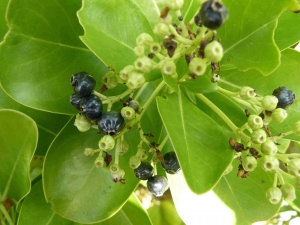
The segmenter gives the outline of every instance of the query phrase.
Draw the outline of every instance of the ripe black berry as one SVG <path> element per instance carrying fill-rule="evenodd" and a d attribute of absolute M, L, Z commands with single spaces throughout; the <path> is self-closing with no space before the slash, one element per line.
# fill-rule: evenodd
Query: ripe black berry
<path fill-rule="evenodd" d="M 151 177 L 152 177 L 153 172 L 153 168 L 151 164 L 147 162 L 141 162 L 141 164 L 135 169 L 134 170 L 135 177 L 142 180 L 146 180 L 150 178 Z"/>
<path fill-rule="evenodd" d="M 80 110 L 80 102 L 82 98 L 81 96 L 76 93 L 73 93 L 70 97 L 70 102 L 76 109 Z"/>
<path fill-rule="evenodd" d="M 98 123 L 98 126 L 99 130 L 106 134 L 110 135 L 114 135 L 119 132 L 122 128 L 124 123 L 124 119 L 121 114 L 120 112 L 114 111 L 108 111 L 110 112 L 103 113 L 101 117 L 99 119 L 97 123 Z"/>
<path fill-rule="evenodd" d="M 166 178 L 162 176 L 156 175 L 157 176 L 150 177 L 147 182 L 147 185 L 148 189 L 154 196 L 159 197 L 163 195 L 165 191 L 167 191 L 169 187 L 168 184 L 167 180 Z"/>
<path fill-rule="evenodd" d="M 292 91 L 287 88 L 283 86 L 281 86 L 274 90 L 272 94 L 273 95 L 278 98 L 278 102 L 276 108 L 280 108 L 285 109 L 293 103 L 295 99 L 295 95 Z"/>
<path fill-rule="evenodd" d="M 221 3 L 217 1 L 213 0 L 210 0 L 203 3 L 199 12 L 198 13 L 194 18 L 195 23 L 199 26 L 203 25 L 208 28 L 212 29 L 216 29 L 220 27 L 227 18 L 228 16 L 228 12 L 226 7 Z"/>
<path fill-rule="evenodd" d="M 180 166 L 176 156 L 175 152 L 168 152 L 163 156 L 164 160 L 164 162 L 162 162 L 162 166 L 165 170 L 167 173 L 171 174 L 175 174 L 180 170 Z"/>
<path fill-rule="evenodd" d="M 95 79 L 90 75 L 85 72 L 80 72 L 78 73 L 73 75 L 70 80 L 71 84 L 72 85 L 75 92 L 81 96 L 87 96 L 91 94 L 95 87 L 96 83 Z"/>
<path fill-rule="evenodd" d="M 94 95 L 88 95 L 90 96 L 83 97 L 80 102 L 80 110 L 81 110 L 83 115 L 85 115 L 88 119 L 92 120 L 96 120 L 97 119 L 101 116 L 102 112 L 102 102 L 100 98 Z"/>

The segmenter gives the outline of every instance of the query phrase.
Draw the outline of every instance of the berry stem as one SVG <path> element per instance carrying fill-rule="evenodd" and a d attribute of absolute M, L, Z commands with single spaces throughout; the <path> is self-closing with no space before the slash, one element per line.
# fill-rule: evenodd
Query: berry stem
<path fill-rule="evenodd" d="M 173 25 L 170 24 L 169 27 L 170 31 L 174 36 L 175 34 L 175 39 L 180 42 L 184 44 L 191 45 L 193 45 L 194 42 L 192 40 L 185 38 L 178 34 L 176 30 Z"/>
<path fill-rule="evenodd" d="M 276 170 L 278 171 L 278 176 L 280 184 L 282 185 L 286 182 L 284 182 L 284 177 L 283 179 L 282 172 L 284 172 L 280 169 Z"/>
<path fill-rule="evenodd" d="M 277 186 L 278 172 L 275 172 L 274 174 L 273 187 L 277 187 Z"/>
<path fill-rule="evenodd" d="M 120 137 L 116 139 L 118 140 L 117 141 L 115 151 L 115 157 L 114 162 L 115 164 L 119 164 L 119 158 L 120 144 L 121 137 Z"/>
<path fill-rule="evenodd" d="M 281 169 L 280 168 L 280 172 L 285 176 L 291 179 L 294 179 L 294 176 L 288 173 Z"/>
<path fill-rule="evenodd" d="M 144 135 L 144 133 L 140 123 L 140 122 L 141 121 L 137 122 L 137 125 L 140 136 L 141 141 L 139 145 L 140 145 L 141 149 L 142 148 L 142 144 L 143 142 L 147 144 L 148 147 L 150 144 L 150 143 L 146 138 Z"/>
<path fill-rule="evenodd" d="M 162 151 L 162 150 L 164 146 L 168 140 L 169 139 L 169 135 L 166 135 L 162 142 L 161 143 L 158 148 L 158 150 Z"/>
<path fill-rule="evenodd" d="M 92 93 L 93 94 L 100 98 L 102 100 L 107 100 L 108 98 L 108 97 L 94 90 Z"/>
<path fill-rule="evenodd" d="M 1 202 L 0 207 L 0 209 L 4 216 L 7 221 L 8 221 L 9 225 L 14 225 L 14 224 L 11 218 L 3 204 Z"/>
<path fill-rule="evenodd" d="M 103 104 L 112 104 L 116 102 L 121 100 L 122 99 L 126 96 L 130 94 L 130 93 L 134 91 L 131 89 L 127 89 L 126 91 L 116 96 L 112 96 L 107 98 L 107 99 L 103 101 Z"/>
<path fill-rule="evenodd" d="M 232 92 L 220 87 L 219 85 L 217 91 L 219 91 L 221 93 L 230 97 L 234 96 L 235 97 L 239 95 L 239 93 L 237 92 Z"/>
<path fill-rule="evenodd" d="M 183 20 L 181 21 L 179 20 L 180 27 L 182 30 L 181 36 L 182 35 L 184 37 L 188 36 L 188 31 L 186 25 L 185 25 Z M 176 10 L 175 14 L 176 13 L 177 18 L 181 16 L 182 16 L 181 10 Z"/>
<path fill-rule="evenodd" d="M 289 200 L 285 199 L 285 200 L 295 211 L 300 212 L 300 208 L 293 202 Z"/>

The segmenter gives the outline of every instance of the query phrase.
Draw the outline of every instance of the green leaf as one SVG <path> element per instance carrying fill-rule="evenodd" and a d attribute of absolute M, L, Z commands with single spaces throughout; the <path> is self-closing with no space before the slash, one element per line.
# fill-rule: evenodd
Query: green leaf
<path fill-rule="evenodd" d="M 37 145 L 38 133 L 37 127 L 34 121 L 26 115 L 18 111 L 6 109 L 0 109 L 0 141 L 1 145 L 0 150 L 0 155 L 5 157 L 0 157 L 0 171 L 1 183 L 0 181 L 1 202 L 7 198 L 11 198 L 20 201 L 29 192 L 30 188 L 29 165 Z"/>
<path fill-rule="evenodd" d="M 135 149 L 139 142 L 138 131 L 134 128 L 125 134 L 125 139 L 129 146 L 129 150 L 124 156 L 120 156 L 119 166 L 125 171 L 126 184 L 114 183 L 111 178 L 108 168 L 96 168 L 93 163 L 99 154 L 90 157 L 84 156 L 84 149 L 88 147 L 98 149 L 98 143 L 101 137 L 94 129 L 84 133 L 79 132 L 73 124 L 73 118 L 61 132 L 53 142 L 46 156 L 43 174 L 43 180 L 45 195 L 48 202 L 52 204 L 52 209 L 57 213 L 63 217 L 79 223 L 95 223 L 107 219 L 115 214 L 127 200 L 139 181 L 134 176 L 132 169 L 128 165 L 130 156 L 136 154 Z M 108 153 L 112 155 L 114 161 L 114 150 Z"/>
<path fill-rule="evenodd" d="M 280 53 L 274 42 L 273 35 L 277 24 L 277 20 L 282 12 L 288 8 L 296 8 L 296 2 L 292 0 L 278 0 L 272 1 L 272 4 L 266 1 L 262 2 L 259 0 L 246 1 L 232 0 L 223 0 L 224 4 L 227 6 L 229 13 L 229 18 L 225 23 L 218 31 L 218 35 L 221 39 L 224 50 L 223 64 L 233 64 L 240 70 L 245 71 L 254 68 L 261 72 L 263 75 L 267 75 L 274 71 L 280 64 Z"/>
<path fill-rule="evenodd" d="M 158 109 L 163 122 L 178 158 L 185 178 L 192 191 L 199 194 L 210 190 L 216 183 L 232 159 L 233 155 L 233 151 L 229 147 L 228 142 L 229 138 L 222 128 L 209 117 L 185 98 L 179 90 L 178 94 L 167 95 L 166 99 L 159 97 L 157 99 Z"/>
<path fill-rule="evenodd" d="M 279 18 L 274 37 L 276 44 L 281 51 L 291 46 L 296 43 L 300 40 L 300 19 L 298 14 L 292 12 L 287 10 L 288 11 L 283 12 Z"/>
<path fill-rule="evenodd" d="M 0 65 L 2 72 L 0 76 L 0 80 L 4 89 L 12 98 L 21 103 L 30 107 L 41 110 L 66 114 L 75 114 L 76 110 L 69 103 L 70 94 L 74 93 L 69 82 L 71 75 L 77 72 L 86 71 L 93 75 L 96 80 L 101 80 L 101 76 L 107 69 L 93 53 L 85 47 L 78 37 L 83 31 L 76 16 L 76 11 L 80 8 L 81 0 L 69 1 L 57 0 L 59 1 L 45 0 L 42 5 L 38 0 L 11 0 L 7 16 L 9 27 L 9 31 L 0 47 Z M 101 83 L 96 86 L 100 89 Z"/>
<path fill-rule="evenodd" d="M 8 28 L 6 22 L 6 12 L 9 0 L 2 0 L 2 1 L 0 5 L 0 44 L 4 36 L 8 30 Z"/>
<path fill-rule="evenodd" d="M 194 93 L 207 93 L 212 92 L 217 90 L 217 84 L 212 82 L 210 76 L 208 76 L 208 74 L 203 75 L 205 76 L 201 76 L 195 79 L 190 79 L 184 82 L 179 83 L 190 91 Z"/>

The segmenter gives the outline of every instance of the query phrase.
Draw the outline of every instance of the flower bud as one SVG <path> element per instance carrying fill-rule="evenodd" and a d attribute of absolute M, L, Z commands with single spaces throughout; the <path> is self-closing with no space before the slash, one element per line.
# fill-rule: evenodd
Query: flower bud
<path fill-rule="evenodd" d="M 205 58 L 212 62 L 220 62 L 223 56 L 223 48 L 221 44 L 217 41 L 213 41 L 211 42 L 205 46 L 204 52 L 205 54 Z"/>
<path fill-rule="evenodd" d="M 137 156 L 131 156 L 130 161 L 129 159 L 129 164 L 132 169 L 136 169 L 141 163 L 141 159 Z"/>
<path fill-rule="evenodd" d="M 261 117 L 256 115 L 250 115 L 248 118 L 248 123 L 249 127 L 253 130 L 255 130 L 259 129 L 263 127 L 263 121 Z"/>
<path fill-rule="evenodd" d="M 164 37 L 170 33 L 169 30 L 169 28 L 167 24 L 162 22 L 160 22 L 156 24 L 155 25 L 153 29 L 154 33 L 163 37 Z"/>
<path fill-rule="evenodd" d="M 196 57 L 192 59 L 189 64 L 189 68 L 190 72 L 196 74 L 194 75 L 200 76 L 204 74 L 206 70 L 207 67 L 206 64 L 205 60 L 201 59 L 201 58 Z"/>
<path fill-rule="evenodd" d="M 277 123 L 281 123 L 282 122 L 286 119 L 288 115 L 286 111 L 287 110 L 285 110 L 281 108 L 278 108 L 273 111 L 271 116 L 273 121 Z"/>
<path fill-rule="evenodd" d="M 128 106 L 124 107 L 121 109 L 121 114 L 124 119 L 131 120 L 135 118 L 136 117 L 136 113 L 134 109 Z"/>
<path fill-rule="evenodd" d="M 176 66 L 174 62 L 175 61 L 167 61 L 163 63 L 161 67 L 161 71 L 163 75 L 171 75 L 175 73 L 176 73 Z"/>
<path fill-rule="evenodd" d="M 161 50 L 161 45 L 159 43 L 155 42 L 154 42 L 150 45 L 150 52 L 154 54 L 156 54 L 160 52 Z"/>
<path fill-rule="evenodd" d="M 282 195 L 282 191 L 277 187 L 272 187 L 267 190 L 266 195 L 267 199 L 273 204 L 277 204 L 281 201 Z"/>
<path fill-rule="evenodd" d="M 83 114 L 79 113 L 76 116 L 76 118 L 74 124 L 80 132 L 84 132 L 88 131 L 91 127 L 91 121 L 84 116 Z"/>
<path fill-rule="evenodd" d="M 136 43 L 138 46 L 142 46 L 146 49 L 149 49 L 150 44 L 153 42 L 153 38 L 150 35 L 146 33 L 143 33 L 139 35 L 136 39 Z"/>
<path fill-rule="evenodd" d="M 251 135 L 251 141 L 255 144 L 261 144 L 265 142 L 266 140 L 266 134 L 264 130 L 262 129 L 256 129 L 258 130 L 254 130 Z"/>
<path fill-rule="evenodd" d="M 265 155 L 261 158 L 262 164 L 262 168 L 267 172 L 276 172 L 279 167 L 279 161 L 275 156 L 269 155 Z"/>
<path fill-rule="evenodd" d="M 140 158 L 142 160 L 148 159 L 147 158 L 148 156 L 148 152 L 145 150 L 141 148 L 139 148 L 136 154 L 136 156 Z"/>
<path fill-rule="evenodd" d="M 263 154 L 270 155 L 275 155 L 277 153 L 278 149 L 274 142 L 272 140 L 268 139 L 263 143 L 261 145 L 261 150 Z"/>
<path fill-rule="evenodd" d="M 283 184 L 280 189 L 282 193 L 282 197 L 286 199 L 286 200 L 293 201 L 296 199 L 295 188 L 290 184 Z"/>
<path fill-rule="evenodd" d="M 121 79 L 125 81 L 128 80 L 129 76 L 129 74 L 135 70 L 135 67 L 133 65 L 129 65 L 125 67 L 120 71 L 119 76 Z"/>
<path fill-rule="evenodd" d="M 93 156 L 94 154 L 94 149 L 92 148 L 85 148 L 84 153 L 86 156 Z"/>
<path fill-rule="evenodd" d="M 298 159 L 293 159 L 289 161 L 287 167 L 289 174 L 294 175 L 292 176 L 300 177 L 300 158 L 296 158 Z"/>
<path fill-rule="evenodd" d="M 118 82 L 118 79 L 114 71 L 110 71 L 108 72 L 104 75 L 102 79 L 102 83 L 109 89 L 111 89 L 117 86 Z"/>
<path fill-rule="evenodd" d="M 129 76 L 128 80 L 127 80 L 126 84 L 129 89 L 136 89 L 142 86 L 145 82 L 145 78 L 143 74 L 135 71 L 134 71 L 130 73 Z"/>
<path fill-rule="evenodd" d="M 257 166 L 257 159 L 256 161 L 255 157 L 251 156 L 248 156 L 244 159 L 243 160 L 242 164 L 244 169 L 247 171 L 252 172 L 250 171 L 254 171 Z"/>
<path fill-rule="evenodd" d="M 151 59 L 147 58 L 149 57 L 143 56 L 135 60 L 134 65 L 137 70 L 143 73 L 149 73 L 151 71 L 152 67 L 152 63 Z"/>
<path fill-rule="evenodd" d="M 128 151 L 129 147 L 128 143 L 124 141 L 120 141 L 119 152 L 118 151 L 119 155 L 123 155 Z"/>
<path fill-rule="evenodd" d="M 293 129 L 295 135 L 300 136 L 300 121 L 298 121 L 294 124 Z"/>
<path fill-rule="evenodd" d="M 276 98 L 276 97 L 272 95 L 267 95 L 269 96 L 266 96 L 262 99 L 261 104 L 262 108 L 265 110 L 269 111 L 273 111 L 276 107 L 278 102 L 278 98 Z"/>
<path fill-rule="evenodd" d="M 240 93 L 239 91 L 240 97 L 244 100 L 249 100 L 257 95 L 256 94 L 256 93 L 254 89 L 250 87 L 246 86 L 242 88 L 241 87 Z"/>
<path fill-rule="evenodd" d="M 184 3 L 184 0 L 165 0 L 165 3 L 167 7 L 174 11 L 181 9 Z"/>
<path fill-rule="evenodd" d="M 97 158 L 96 159 L 94 163 L 96 168 L 100 168 L 104 167 L 105 161 L 103 157 L 101 156 L 100 156 Z"/>
<path fill-rule="evenodd" d="M 98 144 L 100 150 L 107 151 L 109 151 L 113 149 L 115 145 L 115 141 L 113 137 L 109 135 L 104 135 L 100 140 Z"/>

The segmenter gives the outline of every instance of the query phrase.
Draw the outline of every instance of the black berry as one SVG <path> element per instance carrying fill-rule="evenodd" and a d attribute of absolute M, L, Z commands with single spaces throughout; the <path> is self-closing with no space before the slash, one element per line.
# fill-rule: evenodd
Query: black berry
<path fill-rule="evenodd" d="M 293 92 L 287 88 L 283 86 L 281 86 L 274 90 L 272 94 L 273 95 L 278 98 L 278 102 L 276 108 L 280 108 L 285 109 L 293 103 L 295 99 L 295 95 L 294 92 Z"/>
<path fill-rule="evenodd" d="M 98 126 L 99 130 L 106 134 L 110 135 L 114 135 L 119 132 L 122 128 L 124 124 L 124 119 L 121 114 L 120 112 L 114 111 L 108 111 L 110 112 L 103 113 L 101 117 L 99 119 L 97 123 L 98 123 Z"/>
<path fill-rule="evenodd" d="M 96 85 L 96 82 L 94 78 L 90 75 L 85 72 L 80 72 L 78 73 L 73 75 L 70 80 L 71 84 L 72 85 L 75 92 L 81 96 L 86 96 L 90 95 L 93 91 Z"/>
<path fill-rule="evenodd" d="M 168 152 L 163 156 L 164 160 L 164 162 L 162 162 L 162 166 L 165 170 L 167 173 L 171 174 L 175 174 L 180 170 L 180 166 L 176 156 L 175 152 Z"/>
<path fill-rule="evenodd" d="M 102 112 L 102 102 L 100 98 L 94 95 L 88 95 L 90 96 L 83 97 L 80 102 L 80 110 L 81 110 L 83 115 L 85 115 L 88 119 L 92 120 L 96 120 L 101 116 Z"/>
<path fill-rule="evenodd" d="M 82 98 L 81 96 L 76 93 L 73 93 L 70 97 L 70 102 L 76 109 L 80 110 L 80 102 Z"/>
<path fill-rule="evenodd" d="M 163 195 L 168 189 L 169 188 L 168 183 L 166 178 L 162 176 L 156 175 L 157 176 L 150 177 L 147 182 L 147 185 L 148 189 L 154 196 L 159 197 Z"/>
<path fill-rule="evenodd" d="M 141 162 L 141 164 L 135 169 L 134 170 L 135 177 L 142 180 L 146 180 L 150 178 L 151 177 L 152 177 L 153 172 L 153 168 L 151 164 L 147 162 Z"/>
<path fill-rule="evenodd" d="M 213 0 L 210 0 L 203 3 L 198 13 L 194 18 L 195 23 L 199 26 L 203 25 L 208 28 L 212 29 L 216 29 L 220 27 L 227 18 L 228 16 L 228 12 L 226 7 L 221 3 L 217 1 Z"/>

